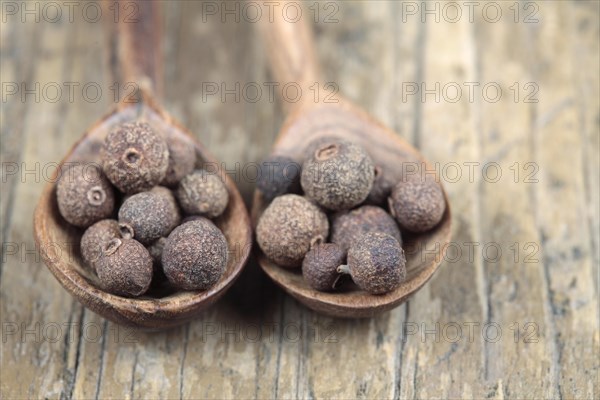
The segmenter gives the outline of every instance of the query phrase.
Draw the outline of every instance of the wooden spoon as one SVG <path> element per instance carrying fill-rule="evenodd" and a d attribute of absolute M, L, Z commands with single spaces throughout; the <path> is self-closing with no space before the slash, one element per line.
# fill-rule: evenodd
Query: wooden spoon
<path fill-rule="evenodd" d="M 394 132 L 377 121 L 366 112 L 347 100 L 324 90 L 321 83 L 317 102 L 314 97 L 314 84 L 319 82 L 318 64 L 316 60 L 311 32 L 303 19 L 294 23 L 285 21 L 281 13 L 275 12 L 273 22 L 265 21 L 260 26 L 267 48 L 273 74 L 281 87 L 290 82 L 298 84 L 302 89 L 302 96 L 299 101 L 283 103 L 288 115 L 274 145 L 273 152 L 301 161 L 304 148 L 311 140 L 326 135 L 333 135 L 361 144 L 370 154 L 375 162 L 393 182 L 401 180 L 403 163 L 417 163 L 433 169 L 418 151 Z M 451 235 L 451 214 L 448 200 L 444 191 L 447 208 L 442 220 L 435 228 L 427 233 L 404 238 L 404 247 L 407 258 L 407 279 L 398 289 L 384 295 L 371 295 L 358 289 L 334 293 L 319 292 L 309 287 L 303 278 L 300 269 L 292 270 L 281 267 L 271 261 L 257 248 L 259 264 L 269 277 L 299 301 L 315 311 L 337 317 L 368 317 L 397 306 L 423 286 L 432 276 L 442 260 Z M 255 191 L 251 214 L 254 228 L 268 204 L 259 191 Z"/>
<path fill-rule="evenodd" d="M 57 205 L 55 183 L 47 184 L 37 205 L 34 217 L 34 229 L 35 239 L 46 265 L 66 290 L 87 307 L 106 318 L 120 324 L 152 330 L 164 329 L 181 324 L 192 319 L 222 296 L 239 275 L 248 257 L 252 242 L 252 234 L 249 217 L 242 199 L 235 185 L 220 168 L 220 163 L 198 142 L 194 140 L 190 132 L 162 109 L 153 98 L 151 89 L 159 80 L 161 70 L 160 55 L 160 18 L 158 10 L 160 3 L 152 1 L 139 1 L 138 6 L 137 22 L 120 24 L 117 28 L 120 65 L 127 82 L 136 82 L 139 88 L 139 95 L 133 104 L 131 98 L 122 100 L 114 110 L 94 124 L 72 148 L 61 162 L 61 167 L 68 162 L 100 163 L 99 150 L 108 131 L 116 125 L 128 121 L 143 119 L 160 132 L 180 138 L 196 149 L 198 167 L 207 163 L 223 177 L 229 192 L 229 204 L 224 213 L 214 221 L 224 234 L 229 245 L 230 255 L 226 271 L 218 283 L 209 290 L 200 292 L 172 292 L 163 297 L 147 295 L 139 298 L 124 298 L 104 291 L 96 275 L 84 265 L 79 252 L 79 242 L 83 231 L 68 224 L 60 215 Z"/>

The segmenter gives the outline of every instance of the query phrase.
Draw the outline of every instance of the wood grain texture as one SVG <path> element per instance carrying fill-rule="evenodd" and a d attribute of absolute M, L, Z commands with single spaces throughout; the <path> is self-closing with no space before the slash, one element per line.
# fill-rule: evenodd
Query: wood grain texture
<path fill-rule="evenodd" d="M 468 21 L 466 8 L 457 23 L 406 14 L 406 3 L 391 1 L 338 1 L 337 22 L 325 23 L 323 17 L 334 10 L 322 1 L 320 23 L 312 22 L 325 80 L 336 82 L 346 97 L 361 105 L 443 167 L 454 161 L 461 166 L 462 179 L 444 182 L 453 209 L 453 241 L 463 253 L 455 262 L 452 248 L 437 274 L 405 306 L 368 320 L 338 320 L 313 313 L 275 287 L 252 261 L 225 297 L 193 322 L 165 333 L 147 334 L 120 328 L 82 307 L 64 291 L 35 254 L 31 215 L 45 183 L 42 174 L 10 175 L 7 162 L 25 163 L 28 169 L 59 161 L 81 133 L 113 104 L 110 88 L 115 79 L 102 27 L 77 17 L 73 23 L 39 23 L 10 16 L 0 26 L 1 82 L 97 82 L 105 93 L 98 102 L 64 99 L 55 103 L 9 95 L 0 108 L 2 174 L 2 258 L 0 304 L 2 327 L 0 385 L 1 398 L 444 398 L 598 398 L 598 357 L 600 339 L 598 323 L 599 201 L 599 7 L 597 1 L 537 2 L 537 24 L 513 23 L 512 2 L 500 2 L 504 18 L 496 24 L 486 21 L 477 7 L 474 24 Z M 241 169 L 267 155 L 284 118 L 280 104 L 265 97 L 256 102 L 208 94 L 207 82 L 227 85 L 272 82 L 256 24 L 207 15 L 202 2 L 170 2 L 165 12 L 165 108 L 194 133 L 227 167 L 249 206 L 254 185 Z M 455 81 L 463 87 L 463 97 L 455 103 L 419 94 L 404 97 L 409 84 L 424 82 L 429 88 Z M 479 90 L 471 103 L 464 82 L 499 83 L 504 96 L 496 103 L 483 99 Z M 479 166 L 470 182 L 466 162 L 498 162 L 504 175 L 496 184 L 486 181 Z M 496 343 L 482 336 L 483 324 L 498 323 L 503 335 Z M 528 81 L 538 83 L 537 103 L 523 103 Z M 524 183 L 526 162 L 537 163 L 536 183 Z M 526 342 L 525 322 L 537 323 L 536 342 Z M 483 244 L 499 243 L 503 255 L 495 263 L 493 247 L 484 257 Z M 528 241 L 538 245 L 537 262 L 524 262 L 533 250 L 521 247 Z M 454 322 L 462 328 L 462 337 L 452 344 Z M 521 163 L 520 181 L 515 184 L 512 164 Z M 520 101 L 514 102 L 513 83 L 521 84 Z M 520 334 L 516 344 L 511 324 L 519 322 Z M 518 262 L 510 245 L 521 244 Z M 469 258 L 469 242 L 479 243 Z M 469 323 L 473 328 L 473 341 L 469 341 Z M 57 337 L 55 323 L 63 328 Z"/>
<path fill-rule="evenodd" d="M 487 323 L 498 323 L 507 334 L 498 342 L 487 341 L 484 345 L 485 362 L 484 373 L 487 379 L 497 384 L 507 398 L 511 393 L 522 393 L 524 397 L 539 398 L 556 398 L 560 396 L 557 384 L 557 372 L 551 359 L 556 350 L 553 324 L 544 318 L 549 309 L 543 265 L 540 254 L 540 238 L 535 225 L 535 199 L 533 193 L 538 184 L 529 176 L 538 164 L 532 164 L 532 143 L 529 139 L 535 104 L 528 101 L 522 88 L 536 81 L 528 67 L 532 57 L 526 46 L 509 50 L 505 46 L 516 38 L 523 38 L 524 43 L 528 43 L 528 23 L 515 26 L 512 20 L 491 24 L 479 17 L 473 32 L 480 39 L 476 50 L 479 55 L 478 80 L 497 84 L 504 95 L 496 102 L 492 96 L 477 103 L 480 135 L 479 144 L 480 153 L 488 156 L 483 160 L 489 167 L 479 186 L 481 207 L 480 220 L 482 232 L 489 232 L 483 240 L 482 246 L 499 249 L 503 254 L 492 251 L 484 254 L 483 271 L 488 306 L 485 315 Z M 491 162 L 499 164 L 503 175 L 496 181 Z M 520 375 L 506 375 L 505 371 L 515 365 L 519 365 Z M 514 274 L 513 279 L 505 279 L 508 274 Z M 549 11 L 547 6 L 544 15 L 546 19 Z M 510 335 L 517 332 L 519 336 Z"/>
<path fill-rule="evenodd" d="M 583 323 L 598 317 L 598 291 L 593 282 L 598 276 L 592 265 L 594 259 L 586 215 L 585 174 L 584 160 L 585 148 L 590 144 L 580 132 L 585 132 L 576 104 L 576 86 L 567 81 L 567 77 L 574 77 L 581 67 L 576 57 L 568 57 L 561 63 L 553 63 L 557 54 L 573 54 L 571 45 L 576 39 L 572 36 L 581 26 L 575 27 L 574 9 L 563 3 L 552 3 L 546 7 L 546 23 L 537 31 L 531 34 L 534 53 L 531 67 L 535 79 L 544 90 L 540 96 L 534 112 L 536 119 L 532 130 L 533 156 L 541 171 L 540 182 L 535 186 L 537 207 L 535 215 L 543 250 L 541 255 L 550 311 L 546 316 L 554 344 L 553 357 L 555 361 L 557 388 L 565 399 L 592 396 L 598 389 L 586 377 L 598 377 L 600 342 L 597 325 Z M 568 169 L 577 170 L 576 174 L 570 173 Z M 553 145 L 541 145 L 544 141 Z M 563 36 L 562 29 L 568 29 Z"/>
<path fill-rule="evenodd" d="M 489 393 L 488 384 L 482 375 L 484 367 L 484 341 L 480 332 L 488 295 L 482 285 L 480 257 L 474 256 L 469 263 L 464 243 L 481 243 L 477 181 L 470 181 L 463 171 L 462 178 L 453 183 L 445 183 L 455 215 L 452 245 L 447 254 L 453 261 L 458 251 L 463 252 L 458 260 L 444 263 L 429 285 L 416 294 L 408 306 L 407 321 L 413 324 L 406 327 L 417 333 L 408 335 L 404 349 L 403 364 L 410 365 L 409 372 L 401 382 L 400 395 L 415 398 L 466 398 Z M 417 57 L 419 74 L 415 80 L 406 83 L 418 85 L 418 93 L 406 98 L 415 101 L 419 120 L 415 130 L 415 140 L 426 157 L 435 161 L 437 169 L 443 174 L 444 167 L 455 161 L 464 172 L 464 163 L 480 159 L 477 145 L 478 135 L 476 124 L 477 111 L 464 95 L 454 103 L 441 96 L 436 99 L 436 86 L 473 81 L 477 80 L 475 69 L 475 45 L 471 32 L 473 28 L 469 21 L 461 19 L 458 23 L 429 23 L 420 25 Z M 452 338 L 459 326 L 463 337 L 453 342 Z M 466 335 L 471 326 L 476 334 L 470 339 Z M 426 89 L 435 93 L 428 95 Z M 447 41 L 450 36 L 456 40 Z"/>
<path fill-rule="evenodd" d="M 110 24 L 111 28 L 116 28 L 116 32 L 110 32 L 116 34 L 118 48 L 117 53 L 120 60 L 119 64 L 123 70 L 125 82 L 134 82 L 145 89 L 160 97 L 163 96 L 164 79 L 163 74 L 164 65 L 163 44 L 163 27 L 162 6 L 159 2 L 135 1 L 112 2 L 102 2 L 105 12 L 109 11 L 110 7 L 120 9 L 135 9 L 133 17 L 125 16 L 118 17 Z"/>
<path fill-rule="evenodd" d="M 292 19 L 287 12 L 276 12 L 270 13 L 266 6 L 260 13 L 269 13 L 270 17 L 261 19 L 258 25 L 266 48 L 271 72 L 275 81 L 283 85 L 292 83 L 300 88 L 304 93 L 308 92 L 313 84 L 321 82 L 320 63 L 316 55 L 314 37 L 310 24 L 311 22 L 308 18 Z M 314 103 L 311 96 L 303 95 L 298 102 L 282 101 L 283 107 L 289 112 L 303 105 Z M 305 14 L 309 9 L 296 7 L 301 3 L 282 0 L 279 4 L 283 11 L 292 8 L 299 11 L 297 15 Z M 285 95 L 279 97 L 285 99 Z"/>

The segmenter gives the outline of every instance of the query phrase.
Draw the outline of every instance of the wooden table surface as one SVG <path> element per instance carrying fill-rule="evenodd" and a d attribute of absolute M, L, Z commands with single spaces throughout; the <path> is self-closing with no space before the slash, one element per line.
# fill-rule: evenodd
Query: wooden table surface
<path fill-rule="evenodd" d="M 55 22 L 56 10 L 29 1 L 33 14 L 25 13 L 23 2 L 2 2 L 1 26 L 2 137 L 1 398 L 439 398 L 598 398 L 600 394 L 598 298 L 599 238 L 599 92 L 599 3 L 595 1 L 556 1 L 468 3 L 377 1 L 307 2 L 327 80 L 338 84 L 340 91 L 410 141 L 439 167 L 454 215 L 452 243 L 440 269 L 429 283 L 405 304 L 388 313 L 366 320 L 340 320 L 321 316 L 303 307 L 270 282 L 253 260 L 223 300 L 192 323 L 164 333 L 141 333 L 117 326 L 88 311 L 65 292 L 41 261 L 32 236 L 32 213 L 42 189 L 60 159 L 81 134 L 128 89 L 116 83 L 109 59 L 114 49 L 107 42 L 103 22 L 115 17 L 106 13 L 95 23 L 95 3 L 55 3 L 63 15 Z M 227 167 L 249 204 L 254 185 L 246 167 L 266 156 L 283 119 L 282 105 L 268 95 L 269 72 L 252 11 L 239 4 L 239 22 L 225 10 L 235 3 L 171 1 L 165 12 L 165 108 L 191 129 Z M 262 95 L 255 101 L 255 86 L 262 87 Z"/>

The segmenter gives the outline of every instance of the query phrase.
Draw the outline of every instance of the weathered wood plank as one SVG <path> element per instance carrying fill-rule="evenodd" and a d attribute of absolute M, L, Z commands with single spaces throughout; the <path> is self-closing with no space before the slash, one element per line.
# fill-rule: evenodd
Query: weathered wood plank
<path fill-rule="evenodd" d="M 424 29 L 419 19 L 415 18 L 401 18 L 403 3 L 392 1 L 390 10 L 393 30 L 390 40 L 394 41 L 394 49 L 393 70 L 391 76 L 386 77 L 392 83 L 390 92 L 385 97 L 387 102 L 392 109 L 393 121 L 384 121 L 385 116 L 381 116 L 382 121 L 389 123 L 399 134 L 413 145 L 417 146 L 416 138 L 419 120 L 420 101 L 414 96 L 405 95 L 407 87 L 421 79 L 420 71 L 422 51 Z M 382 80 L 381 91 L 391 86 Z M 380 115 L 375 110 L 376 115 Z"/>
<path fill-rule="evenodd" d="M 27 112 L 23 115 L 6 116 L 13 120 L 23 119 L 23 124 L 15 123 L 24 144 L 21 168 L 34 171 L 19 181 L 14 194 L 16 207 L 12 213 L 6 241 L 17 246 L 17 254 L 7 254 L 0 285 L 2 294 L 2 324 L 17 324 L 18 330 L 17 334 L 3 336 L 2 355 L 3 363 L 8 362 L 11 368 L 2 368 L 3 395 L 7 397 L 50 397 L 69 396 L 76 360 L 77 339 L 70 335 L 70 324 L 78 324 L 80 311 L 72 298 L 61 289 L 54 278 L 43 265 L 35 247 L 32 236 L 32 214 L 40 192 L 50 175 L 45 167 L 58 159 L 81 132 L 65 130 L 65 120 L 70 111 L 64 91 L 59 101 L 53 102 L 53 94 L 45 94 L 41 88 L 45 85 L 55 83 L 60 86 L 71 78 L 74 39 L 68 27 L 57 24 L 40 22 L 35 28 L 40 30 L 37 51 L 28 62 L 34 66 L 32 76 L 22 77 L 30 88 L 39 83 L 38 100 L 31 94 L 25 99 Z M 25 30 L 25 24 L 17 24 L 16 30 Z M 70 243 L 55 244 L 66 250 Z"/>
<path fill-rule="evenodd" d="M 482 323 L 486 318 L 488 298 L 481 258 L 477 253 L 470 261 L 465 243 L 481 242 L 478 180 L 470 181 L 464 171 L 465 163 L 481 159 L 478 141 L 478 109 L 463 95 L 456 103 L 442 93 L 445 84 L 472 82 L 478 80 L 476 68 L 477 58 L 472 32 L 473 27 L 465 17 L 454 23 L 443 20 L 436 22 L 430 15 L 415 46 L 422 46 L 418 67 L 421 71 L 412 88 L 418 90 L 410 98 L 417 102 L 417 120 L 415 128 L 415 140 L 426 157 L 438 165 L 442 177 L 444 168 L 452 162 L 457 162 L 463 172 L 462 177 L 454 183 L 446 179 L 441 179 L 449 195 L 453 214 L 452 258 L 455 262 L 444 262 L 430 282 L 412 298 L 408 305 L 406 336 L 402 366 L 407 368 L 401 379 L 400 397 L 427 398 L 463 398 L 484 396 L 489 393 L 483 381 L 483 372 L 485 364 L 484 342 L 480 333 Z M 412 18 L 422 20 L 422 11 Z M 470 339 L 470 328 L 475 332 Z"/>
<path fill-rule="evenodd" d="M 22 133 L 24 128 L 25 120 L 22 116 L 28 113 L 27 109 L 30 102 L 22 100 L 22 82 L 31 82 L 35 64 L 26 62 L 37 57 L 41 24 L 23 24 L 7 18 L 6 22 L 0 22 L 0 65 L 3 98 L 0 113 L 0 129 L 2 133 L 0 153 L 2 188 L 2 195 L 0 199 L 0 240 L 3 244 L 7 238 L 7 232 L 10 225 L 14 204 L 15 187 L 20 183 L 22 170 L 21 165 L 24 142 Z M 4 256 L 0 262 L 0 274 L 4 263 Z M 4 247 L 0 250 L 0 254 L 4 254 Z"/>
<path fill-rule="evenodd" d="M 556 348 L 554 341 L 554 324 L 549 320 L 542 261 L 540 254 L 540 241 L 534 217 L 535 200 L 532 195 L 538 176 L 529 177 L 536 167 L 531 158 L 531 143 L 528 139 L 528 132 L 532 124 L 532 112 L 535 105 L 527 96 L 536 84 L 529 66 L 530 54 L 527 47 L 527 35 L 529 24 L 508 17 L 493 24 L 481 17 L 476 20 L 475 35 L 480 56 L 477 94 L 480 111 L 480 140 L 483 158 L 479 169 L 483 174 L 481 185 L 481 230 L 486 233 L 480 248 L 484 253 L 484 265 L 489 303 L 487 318 L 484 322 L 502 329 L 499 340 L 487 340 L 485 344 L 486 365 L 484 373 L 485 379 L 502 387 L 502 396 L 510 397 L 516 393 L 525 398 L 556 398 L 560 395 L 557 384 L 558 370 L 553 358 Z M 525 44 L 516 48 L 509 44 L 517 42 Z M 531 29 L 537 29 L 539 25 L 533 24 Z M 490 329 L 490 336 L 495 336 L 495 332 Z"/>
<path fill-rule="evenodd" d="M 419 100 L 404 95 L 406 87 L 421 79 L 421 73 L 423 49 L 423 35 L 425 31 L 423 24 L 416 18 L 401 18 L 403 4 L 399 2 L 392 2 L 390 11 L 393 29 L 391 39 L 394 43 L 393 73 L 388 78 L 392 82 L 391 90 L 387 95 L 387 100 L 390 105 L 392 115 L 391 120 L 385 121 L 397 132 L 417 148 L 420 144 L 419 140 L 420 114 L 421 104 Z M 410 301 L 399 309 L 401 316 L 389 329 L 387 334 L 393 336 L 396 344 L 393 352 L 395 359 L 395 384 L 393 398 L 405 398 L 412 397 L 415 393 L 414 386 L 416 370 L 414 361 L 416 358 L 412 348 L 406 346 L 407 340 L 404 327 L 408 325 L 410 306 Z M 384 80 L 379 88 L 385 93 L 388 86 Z M 385 120 L 385 118 L 375 110 L 376 115 Z"/>
<path fill-rule="evenodd" d="M 575 75 L 577 95 L 576 99 L 580 123 L 581 142 L 587 144 L 582 147 L 584 167 L 583 173 L 586 196 L 586 207 L 590 236 L 590 249 L 592 253 L 592 266 L 594 270 L 594 276 L 598 276 L 600 265 L 600 210 L 598 206 L 600 199 L 600 119 L 598 111 L 600 107 L 600 80 L 595 71 L 600 69 L 600 43 L 597 39 L 600 31 L 600 3 L 590 1 L 577 3 L 573 10 L 574 20 L 571 28 L 573 37 L 573 56 L 577 63 L 587 67 L 579 70 Z M 598 281 L 595 281 L 596 296 L 598 296 Z"/>
<path fill-rule="evenodd" d="M 548 323 L 554 324 L 554 338 L 548 338 L 555 341 L 554 363 L 559 364 L 558 387 L 561 397 L 568 398 L 596 397 L 598 393 L 598 371 L 600 367 L 597 357 L 599 347 L 598 326 L 598 300 L 594 280 L 597 276 L 592 266 L 593 252 L 590 240 L 586 208 L 583 149 L 589 145 L 581 132 L 585 130 L 576 106 L 577 88 L 573 81 L 581 67 L 580 60 L 573 56 L 572 43 L 577 39 L 573 6 L 569 3 L 559 2 L 543 3 L 540 11 L 543 18 L 538 29 L 531 29 L 534 79 L 540 84 L 540 96 L 534 112 L 535 118 L 532 134 L 533 144 L 533 155 L 540 168 L 540 183 L 535 186 L 536 218 L 542 241 L 544 266 L 551 314 L 548 319 Z"/>
<path fill-rule="evenodd" d="M 254 174 L 248 164 L 261 159 L 269 150 L 272 141 L 277 132 L 277 126 L 273 122 L 273 105 L 277 98 L 269 100 L 265 62 L 260 51 L 262 45 L 256 40 L 254 25 L 241 18 L 239 23 L 234 23 L 234 16 L 228 16 L 229 23 L 223 23 L 220 15 L 207 15 L 203 12 L 202 4 L 197 2 L 183 2 L 179 5 L 183 18 L 176 34 L 178 50 L 174 60 L 175 75 L 168 77 L 167 97 L 170 110 L 185 123 L 227 168 L 228 172 L 235 180 L 244 198 L 249 202 L 254 186 Z M 262 90 L 260 96 L 254 101 L 256 85 Z"/>
<path fill-rule="evenodd" d="M 78 336 L 80 342 L 77 363 L 78 366 L 73 384 L 73 398 L 97 398 L 100 390 L 101 377 L 103 373 L 106 341 L 115 340 L 119 340 L 119 336 L 109 331 L 108 322 L 96 314 L 85 309 L 81 323 L 81 329 Z"/>
<path fill-rule="evenodd" d="M 538 25 L 513 24 L 509 1 L 501 6 L 508 17 L 495 25 L 480 19 L 472 25 L 464 15 L 459 22 L 420 23 L 421 15 L 409 16 L 401 2 L 339 2 L 338 23 L 324 24 L 326 2 L 320 2 L 321 20 L 315 27 L 326 79 L 338 83 L 341 91 L 412 142 L 441 167 L 457 161 L 464 176 L 456 182 L 444 181 L 454 213 L 453 258 L 458 247 L 462 252 L 457 262 L 445 262 L 435 277 L 407 305 L 371 320 L 345 321 L 315 315 L 273 286 L 252 261 L 230 292 L 216 306 L 189 325 L 165 333 L 145 334 L 118 327 L 85 310 L 64 292 L 33 252 L 31 215 L 44 181 L 29 174 L 23 183 L 10 176 L 2 185 L 0 210 L 3 248 L 7 242 L 18 244 L 18 254 L 4 254 L 0 287 L 2 331 L 0 381 L 2 398 L 105 398 L 316 398 L 535 397 L 598 398 L 598 306 L 599 156 L 598 2 L 539 2 Z M 241 169 L 267 154 L 283 119 L 280 105 L 263 95 L 258 102 L 206 94 L 206 82 L 227 85 L 269 82 L 265 55 L 253 24 L 204 14 L 201 2 L 173 2 L 165 9 L 166 95 L 162 104 L 196 134 L 235 175 L 244 197 L 249 200 L 254 184 Z M 82 132 L 113 103 L 103 24 L 78 20 L 73 23 L 2 23 L 2 81 L 99 83 L 105 93 L 97 104 L 77 98 L 74 103 L 9 99 L 1 108 L 2 162 L 24 162 L 27 168 L 57 161 Z M 497 104 L 480 99 L 469 103 L 465 86 L 459 102 L 405 95 L 407 84 L 424 83 L 429 90 L 439 83 L 499 82 L 504 95 Z M 497 184 L 487 183 L 478 167 L 471 182 L 464 162 L 499 162 L 504 176 Z M 539 84 L 538 104 L 514 102 L 513 82 Z M 516 263 L 512 243 L 540 243 L 539 263 L 524 262 L 531 249 L 521 249 Z M 485 341 L 481 327 L 487 322 L 499 323 L 503 335 L 499 342 Z M 497 263 L 483 258 L 482 245 L 497 242 L 504 252 Z M 539 183 L 524 184 L 523 162 L 537 162 Z M 539 343 L 524 343 L 523 322 L 538 323 Z M 511 164 L 520 161 L 520 181 L 514 184 Z M 520 322 L 521 339 L 515 344 L 511 323 Z M 454 345 L 450 339 L 456 322 L 463 334 Z M 477 242 L 472 262 L 466 243 Z M 474 341 L 469 341 L 469 324 L 474 324 Z M 57 326 L 61 328 L 58 341 L 53 341 Z M 17 323 L 15 335 L 5 330 Z M 521 85 L 520 100 L 528 93 Z"/>

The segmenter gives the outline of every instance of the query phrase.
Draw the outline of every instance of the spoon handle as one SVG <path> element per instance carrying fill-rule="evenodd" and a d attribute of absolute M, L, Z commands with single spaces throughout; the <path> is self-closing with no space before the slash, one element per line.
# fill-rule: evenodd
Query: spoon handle
<path fill-rule="evenodd" d="M 269 11 L 263 10 L 260 26 L 260 30 L 267 50 L 271 70 L 275 80 L 280 84 L 278 92 L 289 98 L 283 98 L 284 108 L 288 113 L 300 107 L 314 104 L 314 99 L 310 87 L 320 82 L 320 67 L 316 57 L 313 36 L 309 24 L 309 14 L 305 8 L 301 7 L 300 2 L 285 0 L 280 2 Z M 299 99 L 294 102 L 295 96 L 291 87 L 287 96 L 284 85 L 298 85 L 302 91 Z"/>
<path fill-rule="evenodd" d="M 140 89 L 161 97 L 163 86 L 163 64 L 161 34 L 162 28 L 161 3 L 157 1 L 131 0 L 120 0 L 116 3 L 113 3 L 113 7 L 119 7 L 117 26 L 117 38 L 118 60 L 122 73 L 123 82 L 132 82 L 138 85 Z"/>

